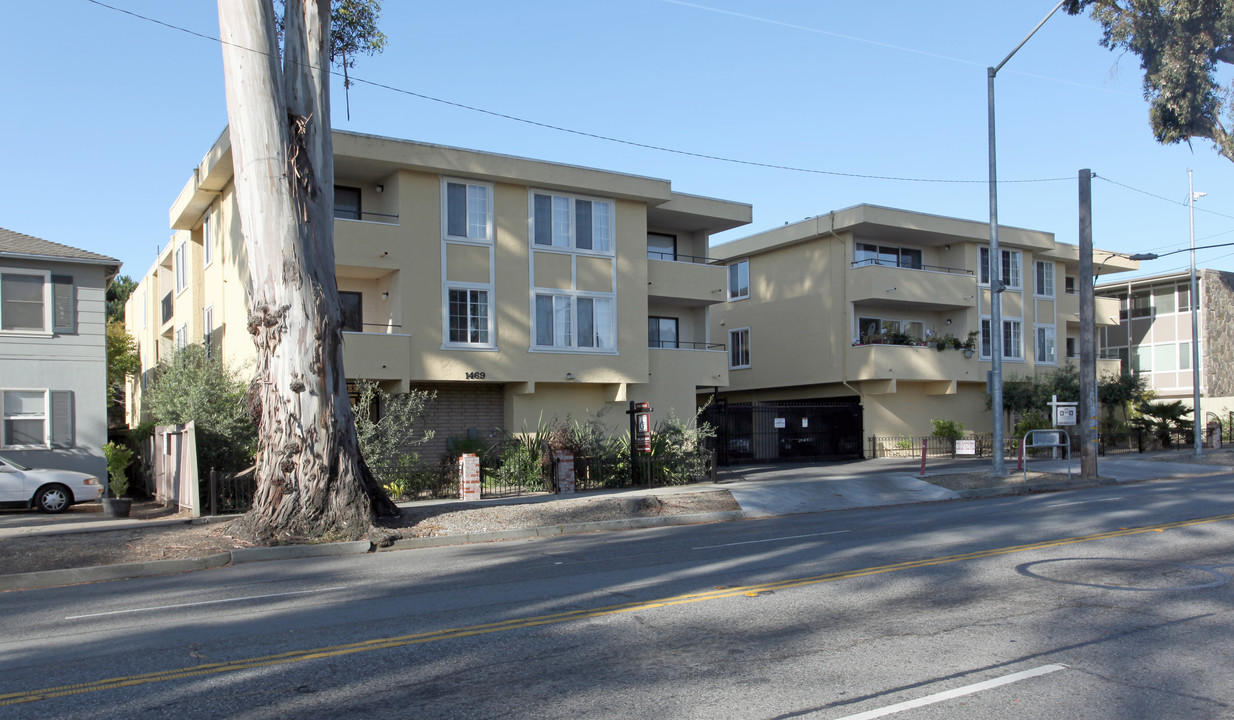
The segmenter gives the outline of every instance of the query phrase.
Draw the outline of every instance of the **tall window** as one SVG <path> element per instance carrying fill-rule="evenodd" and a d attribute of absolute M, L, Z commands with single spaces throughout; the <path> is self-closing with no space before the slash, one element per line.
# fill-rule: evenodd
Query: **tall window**
<path fill-rule="evenodd" d="M 444 212 L 445 234 L 447 238 L 477 241 L 492 241 L 492 187 L 486 184 L 446 180 L 444 184 Z"/>
<path fill-rule="evenodd" d="M 729 366 L 732 369 L 746 368 L 750 367 L 750 328 L 742 328 L 729 331 L 729 351 L 730 355 Z"/>
<path fill-rule="evenodd" d="M 1055 297 L 1055 264 L 1052 262 L 1045 262 L 1039 261 L 1035 263 L 1036 295 L 1040 297 Z"/>
<path fill-rule="evenodd" d="M 452 288 L 448 290 L 448 342 L 452 344 L 475 344 L 486 345 L 490 344 L 489 295 L 487 290 L 475 289 Z"/>
<path fill-rule="evenodd" d="M 357 187 L 334 185 L 334 217 L 338 219 L 362 220 L 361 190 Z"/>
<path fill-rule="evenodd" d="M 1022 320 L 1018 319 L 1004 319 L 1002 340 L 1003 348 L 1003 358 L 1008 359 L 1020 359 L 1024 357 L 1023 351 Z M 990 358 L 992 353 L 991 328 L 991 322 L 989 318 L 982 318 L 981 323 L 981 357 Z"/>
<path fill-rule="evenodd" d="M 649 319 L 649 348 L 678 348 L 678 318 L 672 317 L 659 317 L 653 316 Z"/>
<path fill-rule="evenodd" d="M 363 332 L 363 326 L 362 293 L 351 291 L 340 291 L 339 296 L 342 315 L 342 327 L 343 331 Z"/>
<path fill-rule="evenodd" d="M 213 308 L 211 304 L 203 309 L 203 343 L 207 358 L 213 357 Z"/>
<path fill-rule="evenodd" d="M 186 347 L 188 343 L 188 332 L 187 323 L 180 325 L 175 332 L 175 345 L 177 350 L 180 350 Z"/>
<path fill-rule="evenodd" d="M 203 215 L 202 230 L 203 258 L 203 267 L 207 267 L 212 264 L 214 239 L 212 233 L 211 210 L 207 209 L 206 213 Z"/>
<path fill-rule="evenodd" d="M 535 345 L 540 348 L 577 349 L 608 351 L 615 349 L 614 300 L 610 297 L 587 297 L 570 294 L 536 294 L 535 299 Z"/>
<path fill-rule="evenodd" d="M 174 274 L 175 290 L 177 294 L 183 292 L 187 287 L 187 247 L 185 243 L 181 243 L 176 249 L 174 255 Z"/>
<path fill-rule="evenodd" d="M 1178 365 L 1180 370 L 1192 370 L 1192 353 L 1190 341 L 1185 341 L 1178 344 Z"/>
<path fill-rule="evenodd" d="M 1056 351 L 1056 328 L 1053 326 L 1036 326 L 1035 351 L 1035 361 L 1039 363 L 1052 364 L 1057 362 Z"/>
<path fill-rule="evenodd" d="M 532 193 L 532 211 L 533 215 L 532 232 L 533 243 L 538 246 L 551 247 L 605 253 L 613 253 L 614 223 L 613 203 L 609 201 L 579 198 L 571 196 Z"/>
<path fill-rule="evenodd" d="M 14 270 L 6 270 L 0 273 L 0 331 L 19 332 L 45 332 L 49 330 L 48 288 L 50 279 L 48 273 Z"/>
<path fill-rule="evenodd" d="M 677 260 L 677 235 L 658 233 L 648 233 L 648 259 Z"/>
<path fill-rule="evenodd" d="M 1065 294 L 1073 295 L 1077 294 L 1077 278 L 1074 276 L 1065 276 Z"/>
<path fill-rule="evenodd" d="M 1076 338 L 1072 337 L 1067 337 L 1065 341 L 1065 345 L 1066 357 L 1071 358 L 1077 358 L 1077 351 Z"/>
<path fill-rule="evenodd" d="M 742 260 L 728 266 L 729 274 L 729 289 L 728 298 L 730 301 L 743 299 L 750 297 L 749 278 L 749 260 Z"/>
<path fill-rule="evenodd" d="M 1011 250 L 1000 250 L 1001 262 L 1001 275 L 1004 286 L 1009 289 L 1021 289 L 1021 252 Z M 982 247 L 980 251 L 979 274 L 981 284 L 990 284 L 990 253 L 988 247 Z"/>

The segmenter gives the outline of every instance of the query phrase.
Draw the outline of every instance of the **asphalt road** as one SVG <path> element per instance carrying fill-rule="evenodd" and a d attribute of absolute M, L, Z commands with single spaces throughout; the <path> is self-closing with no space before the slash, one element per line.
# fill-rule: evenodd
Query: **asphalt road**
<path fill-rule="evenodd" d="M 583 717 L 748 718 L 1213 718 L 1234 716 L 1234 589 L 1234 476 L 1225 475 L 1028 496 L 802 515 L 718 524 L 246 565 L 196 573 L 0 595 L 0 718 L 574 718 Z"/>

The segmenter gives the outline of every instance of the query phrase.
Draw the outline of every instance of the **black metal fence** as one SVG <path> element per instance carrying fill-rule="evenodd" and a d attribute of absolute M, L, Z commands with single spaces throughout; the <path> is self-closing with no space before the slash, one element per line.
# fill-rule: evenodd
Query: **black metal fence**
<path fill-rule="evenodd" d="M 870 458 L 920 458 L 924 440 L 927 458 L 978 457 L 993 457 L 993 434 L 967 436 L 963 439 L 975 441 L 975 455 L 959 455 L 952 440 L 929 436 L 900 436 L 882 437 L 872 436 L 868 438 L 868 450 Z M 1124 432 L 1100 434 L 1098 438 L 1098 454 L 1102 456 L 1172 450 L 1194 450 L 1194 436 L 1192 431 L 1155 432 L 1140 429 Z M 1223 441 L 1223 427 L 1218 423 L 1206 429 L 1203 439 L 1203 447 L 1219 447 Z M 1004 458 L 1017 458 L 1021 437 L 1005 436 L 1004 441 Z M 1078 456 L 1082 447 L 1082 439 L 1076 428 L 1068 429 L 1072 453 Z"/>
<path fill-rule="evenodd" d="M 200 485 L 200 492 L 202 503 L 202 514 L 214 515 L 245 513 L 251 508 L 255 491 L 255 476 L 254 467 L 239 471 L 228 471 L 211 468 L 205 479 Z"/>

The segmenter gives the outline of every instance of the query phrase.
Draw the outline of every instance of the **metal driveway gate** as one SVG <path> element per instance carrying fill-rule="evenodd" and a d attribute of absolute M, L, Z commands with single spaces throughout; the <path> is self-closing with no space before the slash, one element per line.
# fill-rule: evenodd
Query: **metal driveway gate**
<path fill-rule="evenodd" d="M 862 409 L 858 397 L 822 400 L 784 401 L 756 403 L 730 403 L 720 398 L 704 412 L 703 420 L 716 427 L 715 449 L 719 464 L 846 459 L 863 458 L 863 422 Z"/>

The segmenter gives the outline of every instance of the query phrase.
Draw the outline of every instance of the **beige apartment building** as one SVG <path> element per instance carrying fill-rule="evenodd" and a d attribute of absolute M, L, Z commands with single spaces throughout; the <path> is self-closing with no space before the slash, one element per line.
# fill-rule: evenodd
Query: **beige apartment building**
<path fill-rule="evenodd" d="M 986 404 L 990 351 L 989 224 L 862 204 L 719 245 L 711 250 L 728 268 L 727 302 L 711 312 L 711 338 L 728 346 L 729 386 L 719 394 L 730 416 L 750 405 L 772 411 L 753 414 L 720 449 L 730 460 L 817 456 L 861 456 L 870 436 L 903 437 L 930 435 L 932 418 L 955 420 L 974 432 L 991 432 L 992 420 Z M 1001 226 L 999 237 L 1004 290 L 1002 304 L 1005 381 L 1051 372 L 1064 363 L 1079 361 L 1078 247 L 1056 242 L 1052 233 Z M 1118 305 L 1115 299 L 1097 298 L 1097 326 L 1117 325 Z M 1104 273 L 1136 269 L 1137 263 L 1098 250 Z M 1118 371 L 1117 360 L 1099 360 L 1098 373 Z M 972 332 L 972 349 L 963 347 Z"/>
<path fill-rule="evenodd" d="M 1192 311 L 1198 307 L 1201 411 L 1209 420 L 1208 413 L 1216 414 L 1225 424 L 1234 408 L 1234 336 L 1227 331 L 1234 319 L 1234 273 L 1201 268 L 1197 270 L 1198 302 L 1191 303 L 1190 274 L 1188 270 L 1132 279 L 1127 281 L 1102 283 L 1095 289 L 1098 296 L 1117 301 L 1119 323 L 1102 329 L 1097 336 L 1101 356 L 1143 376 L 1148 386 L 1164 401 L 1182 400 L 1189 408 L 1193 403 Z"/>
<path fill-rule="evenodd" d="M 726 267 L 706 262 L 710 235 L 751 222 L 750 205 L 676 193 L 669 181 L 476 151 L 335 131 L 335 256 L 337 280 L 345 315 L 344 352 L 347 378 L 374 380 L 393 393 L 418 388 L 435 390 L 438 397 L 427 423 L 438 435 L 421 453 L 432 460 L 450 438 L 468 435 L 494 439 L 502 429 L 517 432 L 554 420 L 599 418 L 616 432 L 628 428 L 628 402 L 650 401 L 654 419 L 693 416 L 699 391 L 729 383 L 725 342 L 709 336 L 709 309 L 725 301 Z M 127 313 L 130 332 L 138 339 L 144 375 L 130 392 L 130 422 L 141 418 L 142 389 L 151 369 L 177 346 L 202 342 L 234 366 L 252 362 L 255 353 L 247 331 L 248 278 L 234 190 L 229 137 L 223 132 L 170 208 L 172 239 L 132 295 Z"/>

